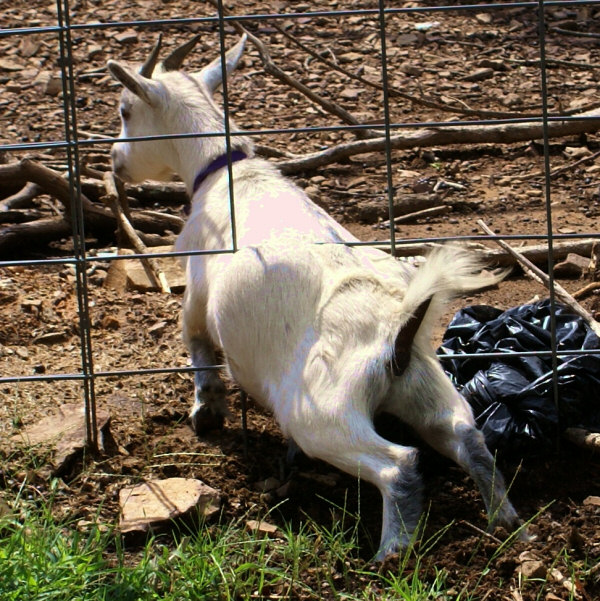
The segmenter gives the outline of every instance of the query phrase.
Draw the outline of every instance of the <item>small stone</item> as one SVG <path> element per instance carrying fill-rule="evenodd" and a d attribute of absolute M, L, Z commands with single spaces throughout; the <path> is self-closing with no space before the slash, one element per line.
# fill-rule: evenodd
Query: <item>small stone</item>
<path fill-rule="evenodd" d="M 466 75 L 461 78 L 461 81 L 472 82 L 477 82 L 492 78 L 494 75 L 494 69 L 488 67 L 477 69 L 471 73 Z"/>
<path fill-rule="evenodd" d="M 52 344 L 61 342 L 65 342 L 68 338 L 67 332 L 63 331 L 57 332 L 48 332 L 40 335 L 35 338 L 33 342 L 44 344 Z"/>
<path fill-rule="evenodd" d="M 116 33 L 113 37 L 118 43 L 123 44 L 134 43 L 138 42 L 138 35 L 136 31 L 132 29 L 129 29 Z"/>
<path fill-rule="evenodd" d="M 37 313 L 41 310 L 42 306 L 42 300 L 38 299 L 24 299 L 21 303 L 21 307 L 24 312 L 29 313 Z"/>
<path fill-rule="evenodd" d="M 504 61 L 500 60 L 486 59 L 481 59 L 477 64 L 478 67 L 483 68 L 490 68 L 496 71 L 506 71 L 508 67 Z"/>
<path fill-rule="evenodd" d="M 29 354 L 28 350 L 24 347 L 16 347 L 14 351 L 19 358 L 23 359 L 27 359 L 29 358 Z"/>
<path fill-rule="evenodd" d="M 19 53 L 22 57 L 29 58 L 35 55 L 38 51 L 40 47 L 40 43 L 37 36 L 30 35 L 22 37 L 19 47 Z"/>
<path fill-rule="evenodd" d="M 517 569 L 523 577 L 527 579 L 538 578 L 546 578 L 547 571 L 542 561 L 538 560 L 531 552 L 527 551 L 520 554 L 519 557 L 520 564 Z"/>
<path fill-rule="evenodd" d="M 21 64 L 16 62 L 10 59 L 0 58 L 0 71 L 22 71 L 25 67 Z"/>
<path fill-rule="evenodd" d="M 86 445 L 86 424 L 83 404 L 65 404 L 58 408 L 56 413 L 28 426 L 12 437 L 13 443 L 23 443 L 29 446 L 35 445 L 52 452 L 53 475 L 59 476 L 67 472 L 81 455 Z M 97 423 L 100 434 L 105 439 L 110 436 L 110 415 L 101 409 L 97 409 L 96 414 Z"/>
<path fill-rule="evenodd" d="M 484 24 L 490 24 L 492 21 L 492 17 L 490 13 L 488 12 L 484 12 L 486 13 L 476 13 L 475 18 L 479 23 Z"/>
<path fill-rule="evenodd" d="M 164 321 L 160 321 L 152 325 L 148 330 L 149 334 L 150 334 L 155 337 L 161 337 L 164 332 L 166 328 L 167 324 L 168 323 Z"/>
<path fill-rule="evenodd" d="M 120 321 L 116 317 L 112 316 L 105 316 L 101 322 L 101 328 L 108 330 L 116 330 L 120 328 Z"/>
<path fill-rule="evenodd" d="M 92 60 L 96 58 L 103 53 L 103 47 L 97 44 L 90 44 L 87 48 L 87 58 L 88 60 Z"/>
<path fill-rule="evenodd" d="M 48 81 L 44 89 L 44 93 L 51 96 L 57 96 L 63 91 L 62 81 L 60 77 L 52 76 Z"/>
<path fill-rule="evenodd" d="M 267 522 L 263 521 L 254 520 L 250 520 L 246 522 L 247 529 L 251 532 L 256 532 L 264 535 L 271 536 L 275 536 L 278 532 L 278 527 Z"/>
<path fill-rule="evenodd" d="M 132 290 L 146 292 L 159 290 L 157 283 L 150 280 L 148 274 L 139 260 L 123 260 L 111 261 L 107 276 L 104 282 L 104 286 L 121 291 Z M 164 273 L 172 293 L 182 292 L 185 287 L 186 277 L 180 261 L 177 257 L 163 257 L 155 259 Z M 161 253 L 174 251 L 172 246 L 152 247 L 151 252 Z M 130 249 L 119 249 L 119 255 L 133 254 Z"/>
<path fill-rule="evenodd" d="M 357 100 L 361 92 L 361 90 L 356 88 L 346 88 L 340 93 L 340 97 L 344 99 L 351 100 Z"/>
<path fill-rule="evenodd" d="M 364 57 L 363 54 L 355 52 L 350 52 L 339 55 L 340 62 L 344 63 L 348 63 L 360 61 L 364 61 Z"/>
<path fill-rule="evenodd" d="M 400 66 L 401 71 L 407 75 L 412 76 L 418 76 L 422 74 L 423 73 L 423 69 L 415 65 L 408 63 L 406 63 Z"/>

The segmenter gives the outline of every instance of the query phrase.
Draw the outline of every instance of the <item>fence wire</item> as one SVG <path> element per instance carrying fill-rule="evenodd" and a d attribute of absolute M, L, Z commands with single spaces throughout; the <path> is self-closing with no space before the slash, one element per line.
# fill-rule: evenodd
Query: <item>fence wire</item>
<path fill-rule="evenodd" d="M 390 224 L 389 240 L 360 243 L 387 247 L 393 255 L 399 246 L 420 243 L 434 243 L 452 240 L 464 241 L 507 240 L 545 240 L 548 245 L 548 271 L 551 283 L 549 293 L 553 306 L 556 301 L 553 286 L 553 246 L 556 241 L 598 237 L 595 232 L 562 234 L 554 231 L 552 219 L 552 185 L 550 163 L 549 125 L 554 121 L 572 121 L 594 117 L 554 117 L 549 115 L 547 74 L 548 60 L 546 52 L 547 10 L 562 8 L 567 10 L 600 4 L 599 0 L 508 2 L 461 4 L 457 2 L 406 2 L 404 7 L 380 0 L 371 7 L 362 7 L 363 2 L 347 2 L 352 7 L 345 9 L 294 11 L 295 3 L 287 3 L 289 11 L 229 15 L 220 0 L 211 8 L 210 3 L 199 3 L 198 11 L 209 13 L 195 16 L 104 22 L 78 22 L 71 16 L 76 13 L 74 0 L 56 0 L 56 24 L 0 28 L 0 40 L 8 39 L 16 45 L 24 38 L 35 35 L 55 36 L 59 49 L 64 137 L 58 140 L 13 142 L 8 139 L 0 143 L 0 153 L 65 152 L 72 211 L 72 256 L 37 259 L 21 258 L 0 261 L 0 268 L 17 267 L 72 266 L 75 274 L 74 287 L 78 310 L 77 329 L 80 347 L 80 366 L 78 370 L 61 373 L 0 373 L 1 394 L 7 399 L 12 386 L 35 382 L 46 382 L 53 386 L 56 397 L 60 399 L 61 383 L 72 381 L 81 384 L 81 401 L 85 407 L 87 437 L 90 447 L 96 448 L 98 443 L 96 416 L 96 381 L 101 378 L 116 378 L 192 372 L 194 367 L 174 366 L 122 369 L 96 369 L 94 363 L 94 346 L 91 334 L 90 297 L 88 286 L 88 272 L 95 263 L 139 258 L 138 253 L 122 256 L 99 256 L 86 247 L 85 221 L 82 200 L 82 170 L 81 151 L 97 147 L 105 149 L 113 142 L 110 138 L 81 138 L 78 126 L 79 106 L 78 65 L 75 57 L 73 39 L 97 31 L 116 31 L 131 29 L 141 32 L 202 27 L 211 27 L 218 33 L 219 43 L 213 54 L 220 53 L 224 75 L 227 30 L 235 21 L 253 27 L 272 22 L 312 23 L 324 18 L 338 20 L 341 24 L 347 17 L 368 17 L 378 21 L 383 122 L 374 124 L 334 124 L 277 128 L 268 127 L 243 129 L 244 136 L 300 136 L 321 133 L 355 133 L 367 130 L 382 130 L 385 136 L 384 159 Z M 544 199 L 546 219 L 546 234 L 519 233 L 494 236 L 470 235 L 435 237 L 415 239 L 398 237 L 393 223 L 394 175 L 391 138 L 394 133 L 407 130 L 456 128 L 471 125 L 507 125 L 520 123 L 541 123 L 543 129 Z M 434 19 L 437 14 L 497 13 L 509 9 L 525 9 L 536 13 L 538 22 L 538 68 L 542 107 L 536 116 L 444 121 L 395 122 L 390 111 L 390 80 L 388 70 L 389 27 L 390 17 L 401 15 Z M 133 138 L 129 141 L 210 136 L 225 136 L 229 153 L 235 132 L 231 132 L 229 120 L 229 91 L 225 75 L 223 81 L 224 133 L 213 132 Z M 546 353 L 521 353 L 522 356 L 547 355 L 552 357 L 554 372 L 553 390 L 554 402 L 558 407 L 556 323 L 551 324 L 552 344 Z M 198 250 L 193 253 L 156 252 L 155 257 L 237 251 L 235 221 L 232 217 L 233 248 L 214 251 Z M 231 216 L 235 214 L 235 200 L 229 160 Z M 497 352 L 478 356 L 498 357 Z M 107 136 L 115 136 L 117 132 L 107 131 Z"/>

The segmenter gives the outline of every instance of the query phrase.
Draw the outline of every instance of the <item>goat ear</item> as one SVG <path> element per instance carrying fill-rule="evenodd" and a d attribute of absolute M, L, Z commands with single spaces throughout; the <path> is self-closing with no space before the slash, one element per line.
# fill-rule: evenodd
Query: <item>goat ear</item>
<path fill-rule="evenodd" d="M 219 56 L 197 74 L 196 75 L 212 93 L 222 84 L 222 78 L 223 74 L 221 57 Z M 245 33 L 236 44 L 226 52 L 225 58 L 226 62 L 226 72 L 228 76 L 236 67 L 240 59 L 244 49 L 247 37 Z"/>
<path fill-rule="evenodd" d="M 159 94 L 156 88 L 157 83 L 141 75 L 113 60 L 109 60 L 107 66 L 111 74 L 130 91 L 152 107 L 156 106 L 159 102 Z"/>

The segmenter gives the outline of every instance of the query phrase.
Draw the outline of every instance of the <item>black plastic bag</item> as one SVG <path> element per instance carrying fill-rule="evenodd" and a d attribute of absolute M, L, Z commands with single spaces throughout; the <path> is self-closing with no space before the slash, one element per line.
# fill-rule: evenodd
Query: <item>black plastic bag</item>
<path fill-rule="evenodd" d="M 490 306 L 472 306 L 459 311 L 450 323 L 438 352 L 445 370 L 473 408 L 477 424 L 484 433 L 488 447 L 508 453 L 522 455 L 541 452 L 556 445 L 556 437 L 567 427 L 576 426 L 594 430 L 600 429 L 600 354 L 577 354 L 557 357 L 559 408 L 555 406 L 553 390 L 552 357 L 539 355 L 515 356 L 516 352 L 538 352 L 551 350 L 550 303 L 548 299 L 532 304 L 519 306 L 503 312 Z M 555 304 L 557 351 L 582 351 L 600 348 L 600 340 L 581 319 L 564 306 Z M 500 352 L 503 356 L 495 358 L 485 357 L 444 359 L 444 355 L 485 353 Z"/>

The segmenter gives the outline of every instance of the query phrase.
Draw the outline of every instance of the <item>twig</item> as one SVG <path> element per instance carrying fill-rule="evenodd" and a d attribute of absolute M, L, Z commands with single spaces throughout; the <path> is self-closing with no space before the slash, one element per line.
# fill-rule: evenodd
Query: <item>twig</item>
<path fill-rule="evenodd" d="M 118 224 L 119 229 L 129 240 L 138 254 L 149 255 L 148 249 L 138 236 L 124 212 L 121 199 L 123 194 L 115 180 L 115 175 L 111 172 L 107 172 L 103 178 L 106 188 L 106 195 L 104 198 L 114 214 Z M 171 291 L 164 273 L 160 267 L 157 260 L 151 257 L 140 259 L 145 270 L 150 273 L 155 282 L 163 293 L 170 293 Z"/>
<path fill-rule="evenodd" d="M 393 219 L 394 224 L 406 223 L 418 219 L 440 215 L 448 213 L 452 208 L 447 205 L 441 205 L 398 216 Z M 381 228 L 389 227 L 390 223 L 390 219 L 377 224 Z"/>
<path fill-rule="evenodd" d="M 461 520 L 457 523 L 460 525 L 466 526 L 470 528 L 479 534 L 493 541 L 498 544 L 502 545 L 502 541 L 493 535 L 486 531 L 465 520 Z"/>
<path fill-rule="evenodd" d="M 595 320 L 592 315 L 579 304 L 561 285 L 554 281 L 553 284 L 554 290 L 558 298 L 563 302 L 584 320 L 596 335 L 600 337 L 600 323 Z M 544 285 L 545 287 L 550 288 L 550 279 L 547 274 L 541 270 L 503 240 L 495 239 L 495 242 L 507 251 L 517 259 L 525 271 L 537 281 Z M 477 220 L 477 224 L 489 235 L 495 236 L 493 231 L 481 220 Z"/>
<path fill-rule="evenodd" d="M 392 86 L 388 86 L 388 92 L 391 97 L 396 97 L 405 99 L 415 104 L 455 114 L 461 114 L 471 116 L 477 116 L 491 118 L 521 118 L 530 116 L 538 116 L 535 114 L 517 113 L 512 111 L 497 111 L 481 109 L 461 108 L 415 96 L 402 91 L 397 88 Z M 335 70 L 358 82 L 381 91 L 383 90 L 383 85 L 365 78 L 344 68 L 337 63 L 325 58 L 322 55 L 300 41 L 283 28 L 278 23 L 274 22 L 270 24 L 275 29 L 301 49 L 317 60 L 321 62 L 330 68 Z"/>
<path fill-rule="evenodd" d="M 563 173 L 571 170 L 575 168 L 580 165 L 595 159 L 600 155 L 600 151 L 593 154 L 582 158 L 572 163 L 559 168 L 555 169 L 550 172 L 550 179 L 554 179 Z M 524 176 L 515 176 L 521 181 L 527 181 L 536 179 L 544 176 L 544 172 L 538 170 L 538 172 Z"/>
<path fill-rule="evenodd" d="M 555 179 L 559 175 L 563 173 L 571 170 L 575 168 L 580 165 L 596 159 L 600 155 L 600 151 L 598 151 L 589 156 L 584 157 L 578 160 L 573 163 L 556 169 L 550 172 L 550 179 Z"/>
<path fill-rule="evenodd" d="M 600 282 L 593 282 L 588 284 L 582 288 L 573 293 L 573 298 L 580 299 L 584 298 L 594 291 L 600 289 Z"/>
<path fill-rule="evenodd" d="M 558 27 L 551 27 L 548 31 L 559 33 L 565 35 L 577 37 L 585 37 L 597 39 L 600 39 L 600 34 L 593 33 L 589 32 L 582 32 L 569 30 Z"/>
<path fill-rule="evenodd" d="M 600 65 L 573 61 L 569 61 L 557 59 L 546 59 L 545 63 L 546 67 L 563 66 L 571 68 L 576 68 L 586 70 L 600 69 Z M 538 59 L 516 59 L 506 58 L 507 61 L 518 65 L 540 67 L 541 61 Z"/>

